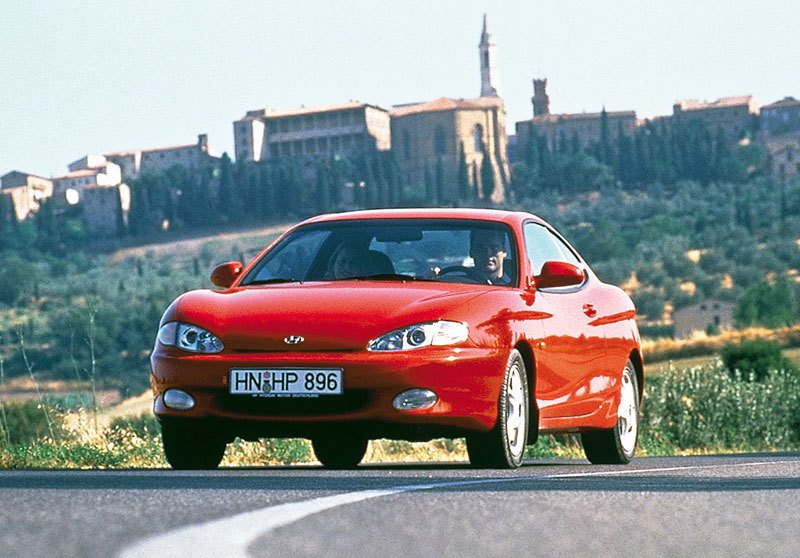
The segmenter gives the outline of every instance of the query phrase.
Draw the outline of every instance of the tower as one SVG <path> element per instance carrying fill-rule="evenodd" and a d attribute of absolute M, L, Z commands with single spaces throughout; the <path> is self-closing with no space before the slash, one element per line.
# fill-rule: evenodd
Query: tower
<path fill-rule="evenodd" d="M 499 69 L 496 64 L 496 45 L 492 42 L 487 23 L 487 17 L 484 13 L 483 20 L 483 28 L 479 45 L 481 72 L 481 97 L 500 97 Z"/>
<path fill-rule="evenodd" d="M 546 78 L 542 79 L 533 79 L 534 93 L 533 97 L 531 99 L 533 107 L 533 115 L 536 116 L 547 115 L 550 113 L 549 108 L 549 97 L 546 92 L 547 80 Z"/>

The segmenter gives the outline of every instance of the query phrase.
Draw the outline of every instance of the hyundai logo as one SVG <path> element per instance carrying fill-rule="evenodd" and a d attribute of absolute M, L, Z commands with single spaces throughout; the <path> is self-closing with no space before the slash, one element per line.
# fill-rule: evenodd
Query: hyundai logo
<path fill-rule="evenodd" d="M 297 335 L 292 335 L 285 338 L 284 339 L 285 344 L 294 345 L 304 342 L 304 337 Z"/>

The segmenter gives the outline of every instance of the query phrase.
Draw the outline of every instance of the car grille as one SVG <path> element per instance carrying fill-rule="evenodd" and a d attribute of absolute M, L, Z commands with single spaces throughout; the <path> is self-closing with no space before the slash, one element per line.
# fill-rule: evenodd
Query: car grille
<path fill-rule="evenodd" d="M 367 404 L 369 399 L 367 391 L 353 390 L 341 395 L 331 396 L 320 396 L 316 398 L 278 398 L 256 397 L 241 395 L 224 394 L 217 397 L 218 405 L 228 412 L 268 416 L 294 416 L 328 414 L 352 412 L 364 408 Z"/>

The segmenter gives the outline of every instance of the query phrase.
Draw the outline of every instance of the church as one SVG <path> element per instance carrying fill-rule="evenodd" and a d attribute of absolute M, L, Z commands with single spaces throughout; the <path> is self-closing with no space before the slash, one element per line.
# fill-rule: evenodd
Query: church
<path fill-rule="evenodd" d="M 365 150 L 387 151 L 391 149 L 402 173 L 406 190 L 423 190 L 427 179 L 441 182 L 441 199 L 436 199 L 437 204 L 448 205 L 466 201 L 504 202 L 510 175 L 508 162 L 505 107 L 501 96 L 497 52 L 485 15 L 479 44 L 480 70 L 480 96 L 473 98 L 439 98 L 431 101 L 397 105 L 388 111 L 378 106 L 357 102 L 290 110 L 262 109 L 248 111 L 244 117 L 234 123 L 234 142 L 237 161 L 259 161 L 281 157 L 293 157 L 311 160 L 336 156 L 356 157 Z"/>

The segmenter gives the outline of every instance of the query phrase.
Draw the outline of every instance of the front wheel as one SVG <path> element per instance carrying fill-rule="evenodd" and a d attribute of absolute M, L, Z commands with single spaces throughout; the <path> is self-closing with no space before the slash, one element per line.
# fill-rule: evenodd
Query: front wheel
<path fill-rule="evenodd" d="M 639 395 L 636 375 L 633 365 L 629 359 L 622 373 L 620 399 L 617 423 L 613 428 L 582 433 L 581 438 L 583 449 L 588 460 L 594 464 L 627 464 L 633 457 L 637 446 L 639 419 Z"/>
<path fill-rule="evenodd" d="M 362 460 L 366 452 L 368 444 L 368 439 L 364 437 L 349 435 L 338 436 L 334 435 L 328 435 L 312 438 L 312 447 L 317 458 L 321 462 L 324 467 L 332 469 L 351 469 L 356 467 Z"/>
<path fill-rule="evenodd" d="M 515 349 L 511 352 L 506 368 L 498 404 L 498 418 L 495 426 L 489 433 L 479 433 L 468 435 L 466 439 L 468 452 L 471 464 L 477 467 L 500 468 L 518 468 L 522 463 L 527 437 L 529 410 L 529 397 L 525 364 L 519 352 Z"/>
<path fill-rule="evenodd" d="M 204 470 L 217 468 L 222 459 L 227 445 L 223 438 L 209 429 L 204 429 L 182 425 L 176 425 L 169 423 L 162 423 L 162 442 L 165 455 L 168 462 L 173 469 L 183 470 L 200 469 Z"/>

